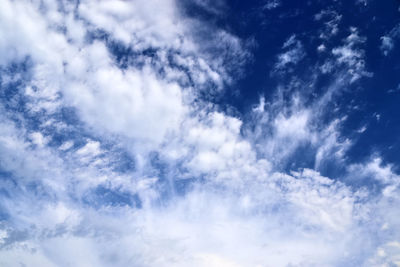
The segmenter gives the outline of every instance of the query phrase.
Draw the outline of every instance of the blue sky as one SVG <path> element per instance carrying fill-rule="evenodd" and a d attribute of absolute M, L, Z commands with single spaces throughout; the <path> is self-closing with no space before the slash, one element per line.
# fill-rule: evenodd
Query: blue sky
<path fill-rule="evenodd" d="M 399 122 L 400 81 L 398 60 L 400 55 L 400 1 L 355 0 L 307 1 L 268 0 L 261 1 L 215 0 L 138 0 L 134 1 L 0 0 L 0 266 L 234 266 L 400 266 L 400 215 Z"/>

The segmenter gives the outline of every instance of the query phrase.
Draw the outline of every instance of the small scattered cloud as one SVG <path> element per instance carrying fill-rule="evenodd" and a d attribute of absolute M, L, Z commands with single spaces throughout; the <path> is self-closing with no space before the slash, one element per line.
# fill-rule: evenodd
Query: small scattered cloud
<path fill-rule="evenodd" d="M 282 53 L 277 56 L 277 61 L 275 65 L 274 71 L 280 72 L 285 71 L 290 71 L 290 68 L 294 66 L 299 62 L 305 57 L 305 51 L 304 51 L 302 43 L 298 40 L 297 40 L 295 35 L 293 35 L 287 39 L 281 48 L 286 51 Z"/>
<path fill-rule="evenodd" d="M 264 11 L 265 9 L 267 10 L 271 10 L 276 8 L 280 6 L 281 5 L 281 1 L 279 0 L 268 0 L 264 3 L 263 7 Z"/>
<path fill-rule="evenodd" d="M 400 25 L 396 25 L 388 34 L 381 37 L 381 42 L 380 49 L 382 53 L 386 56 L 395 48 L 395 42 L 400 36 Z"/>
<path fill-rule="evenodd" d="M 326 51 L 326 46 L 323 44 L 322 44 L 318 46 L 317 49 L 318 52 L 322 52 Z"/>
<path fill-rule="evenodd" d="M 394 42 L 392 38 L 387 36 L 382 36 L 381 39 L 381 44 L 380 48 L 382 52 L 386 57 L 394 47 Z"/>
<path fill-rule="evenodd" d="M 356 131 L 359 133 L 363 133 L 367 130 L 367 126 L 365 125 L 363 126 L 359 129 Z"/>
<path fill-rule="evenodd" d="M 368 77 L 372 77 L 373 73 L 366 71 L 365 64 L 365 53 L 363 49 L 359 47 L 361 45 L 365 43 L 366 39 L 358 34 L 358 31 L 355 27 L 350 28 L 351 33 L 345 38 L 343 46 L 332 48 L 332 54 L 336 57 L 336 61 L 339 65 L 343 65 L 346 67 L 348 76 L 350 77 L 350 83 L 359 80 L 362 76 Z"/>
<path fill-rule="evenodd" d="M 322 22 L 324 27 L 323 28 L 320 32 L 319 37 L 321 39 L 324 41 L 329 41 L 329 39 L 338 34 L 339 30 L 339 26 L 342 19 L 342 15 L 333 10 L 327 9 L 321 11 L 314 16 L 314 20 L 320 22 Z"/>

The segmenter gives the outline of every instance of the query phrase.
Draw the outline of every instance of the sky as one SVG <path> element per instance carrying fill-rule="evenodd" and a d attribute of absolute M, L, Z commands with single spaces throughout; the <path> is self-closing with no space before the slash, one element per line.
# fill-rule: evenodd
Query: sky
<path fill-rule="evenodd" d="M 245 1 L 235 0 L 0 0 L 0 266 L 15 267 L 92 267 L 131 266 L 258 267 L 361 266 L 400 267 L 400 78 L 400 2 L 393 0 L 323 0 L 306 1 L 272 0 Z"/>

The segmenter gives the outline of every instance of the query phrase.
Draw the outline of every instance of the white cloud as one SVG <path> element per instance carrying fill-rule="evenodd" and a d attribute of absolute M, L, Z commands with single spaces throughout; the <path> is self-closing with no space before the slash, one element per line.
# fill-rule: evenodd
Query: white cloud
<path fill-rule="evenodd" d="M 215 1 L 207 0 L 194 0 L 193 2 L 200 7 L 209 12 L 213 14 L 223 16 L 225 12 L 224 12 L 228 7 L 225 0 L 219 0 Z"/>
<path fill-rule="evenodd" d="M 365 42 L 365 37 L 360 37 L 356 28 L 352 27 L 350 30 L 351 32 L 344 41 L 345 45 L 338 47 L 332 49 L 332 53 L 336 58 L 338 64 L 346 67 L 347 74 L 350 78 L 350 82 L 358 81 L 357 80 L 364 76 L 371 77 L 373 74 L 365 70 L 364 50 L 357 47 Z"/>
<path fill-rule="evenodd" d="M 74 143 L 73 141 L 67 141 L 63 143 L 59 148 L 59 149 L 64 151 L 69 149 L 73 147 Z"/>
<path fill-rule="evenodd" d="M 282 3 L 278 0 L 267 0 L 265 4 L 263 5 L 263 9 L 271 10 L 276 8 L 280 6 L 281 4 Z"/>
<path fill-rule="evenodd" d="M 326 50 L 326 46 L 323 44 L 322 44 L 318 46 L 317 49 L 318 52 L 324 52 Z"/>
<path fill-rule="evenodd" d="M 282 48 L 287 50 L 287 51 L 278 55 L 277 63 L 275 65 L 275 71 L 284 71 L 288 69 L 288 67 L 290 67 L 297 64 L 298 62 L 304 58 L 305 54 L 303 47 L 300 41 L 295 39 L 297 38 L 295 37 L 297 36 L 293 35 L 285 41 Z"/>
<path fill-rule="evenodd" d="M 400 34 L 400 25 L 396 25 L 389 33 L 381 37 L 381 42 L 380 49 L 382 53 L 386 56 L 394 49 L 395 45 L 395 41 L 399 38 Z"/>
<path fill-rule="evenodd" d="M 347 179 L 361 183 L 365 186 L 372 186 L 382 194 L 375 194 L 371 206 L 372 211 L 377 219 L 376 223 L 378 228 L 376 234 L 379 237 L 375 249 L 366 263 L 371 266 L 394 266 L 398 264 L 400 254 L 399 245 L 400 236 L 398 231 L 400 224 L 397 208 L 400 203 L 399 193 L 400 191 L 400 177 L 393 169 L 393 165 L 389 164 L 384 164 L 382 160 L 379 156 L 375 156 L 370 160 L 364 163 L 349 165 L 349 175 Z M 372 181 L 378 181 L 378 185 Z"/>
<path fill-rule="evenodd" d="M 34 144 L 39 146 L 41 147 L 45 145 L 49 141 L 39 132 L 34 132 L 29 135 L 31 140 Z"/>
<path fill-rule="evenodd" d="M 367 126 L 365 125 L 363 126 L 358 130 L 356 131 L 359 133 L 363 133 L 367 130 Z"/>
<path fill-rule="evenodd" d="M 18 258 L 21 263 L 29 264 L 28 260 L 38 258 L 43 262 L 50 261 L 56 266 L 68 262 L 75 265 L 83 264 L 103 266 L 134 264 L 149 266 L 168 266 L 172 264 L 176 266 L 207 266 L 211 263 L 235 264 L 239 266 L 272 264 L 276 266 L 285 266 L 289 264 L 337 263 L 337 247 L 346 246 L 339 225 L 346 227 L 347 219 L 343 220 L 323 231 L 318 234 L 309 231 L 304 232 L 304 228 L 323 225 L 332 218 L 336 209 L 345 211 L 349 204 L 345 198 L 343 203 L 337 200 L 329 206 L 324 205 L 324 201 L 329 201 L 329 189 L 320 191 L 316 194 L 311 190 L 308 202 L 297 202 L 305 200 L 300 196 L 311 185 L 318 187 L 318 183 L 327 184 L 332 183 L 306 171 L 303 175 L 315 177 L 305 183 L 288 176 L 284 179 L 288 193 L 287 199 L 295 206 L 286 211 L 293 216 L 288 222 L 281 212 L 287 208 L 281 207 L 282 211 L 276 213 L 272 210 L 261 216 L 257 215 L 258 205 L 250 209 L 236 204 L 241 202 L 240 198 L 221 192 L 194 191 L 181 199 L 177 198 L 162 210 L 155 209 L 135 211 L 114 208 L 114 212 L 88 210 L 80 212 L 86 215 L 83 219 L 82 225 L 75 229 L 91 229 L 93 234 L 73 235 L 65 233 L 61 236 L 50 236 L 25 242 L 16 242 L 12 250 L 15 256 L 11 256 L 9 250 L 5 252 L 11 264 Z M 273 192 L 266 187 L 262 188 L 256 196 L 266 200 L 271 199 Z M 22 249 L 25 243 L 37 252 L 32 255 L 30 251 Z M 329 245 L 328 241 L 335 242 L 335 246 Z M 309 218 L 314 218 L 310 225 Z M 75 255 L 71 258 L 64 255 Z M 42 266 L 53 266 L 49 263 Z M 270 194 L 264 196 L 266 190 Z M 124 246 L 127 250 L 119 250 Z M 271 204 L 277 204 L 273 199 Z M 318 209 L 315 203 L 320 203 Z M 314 253 L 317 248 L 320 253 Z M 267 204 L 266 209 L 270 208 Z"/>
<path fill-rule="evenodd" d="M 301 153 L 305 160 L 314 160 L 314 167 L 318 170 L 323 167 L 325 163 L 334 161 L 343 162 L 347 150 L 351 147 L 352 141 L 341 136 L 341 125 L 345 121 L 346 117 L 339 119 L 334 119 L 328 123 L 321 123 L 321 117 L 325 114 L 324 110 L 332 97 L 333 91 L 339 89 L 334 85 L 314 103 L 310 104 L 306 104 L 307 98 L 303 93 L 296 90 L 296 87 L 290 89 L 295 91 L 290 101 L 284 100 L 285 89 L 279 89 L 275 97 L 268 104 L 261 96 L 259 106 L 253 110 L 252 122 L 249 127 L 253 129 L 246 132 L 254 147 L 258 153 L 273 163 L 274 168 L 284 168 L 292 159 L 300 149 L 304 149 Z M 299 87 L 302 91 L 308 85 L 301 82 Z"/>
<path fill-rule="evenodd" d="M 399 182 L 398 176 L 392 170 L 393 166 L 391 165 L 381 166 L 383 165 L 381 157 L 376 157 L 366 164 L 358 164 L 349 166 L 351 172 L 358 172 L 357 178 L 366 178 L 370 177 L 386 185 L 398 184 Z"/>
<path fill-rule="evenodd" d="M 81 1 L 78 7 L 67 1 L 1 1 L 0 29 L 8 38 L 0 37 L 0 52 L 12 51 L 0 60 L 1 66 L 30 57 L 30 75 L 19 92 L 26 100 L 27 114 L 10 111 L 1 106 L 0 125 L 0 166 L 6 178 L 1 180 L 0 204 L 7 217 L 0 227 L 0 265 L 11 266 L 194 266 L 339 266 L 353 260 L 357 266 L 364 263 L 364 253 L 374 253 L 378 248 L 378 255 L 396 255 L 390 251 L 398 237 L 386 241 L 380 222 L 371 215 L 380 210 L 388 229 L 398 229 L 399 223 L 389 202 L 393 199 L 398 202 L 398 177 L 390 166 L 383 166 L 380 160 L 354 166 L 347 171 L 372 176 L 386 185 L 379 199 L 370 199 L 364 191 L 322 175 L 316 170 L 297 168 L 290 173 L 281 167 L 301 145 L 310 145 L 314 151 L 316 169 L 329 157 L 341 159 L 351 141 L 341 138 L 339 129 L 341 120 L 334 120 L 327 125 L 319 125 L 321 108 L 332 92 L 316 105 L 307 105 L 300 95 L 293 95 L 288 104 L 280 94 L 276 102 L 270 103 L 263 98 L 253 111 L 254 129 L 247 129 L 243 118 L 230 116 L 198 98 L 198 93 L 211 87 L 221 88 L 234 79 L 230 68 L 237 68 L 248 55 L 239 39 L 225 31 L 186 17 L 172 1 Z M 355 46 L 364 41 L 353 29 L 343 46 L 332 50 L 339 63 L 364 76 L 363 54 Z M 293 35 L 284 44 L 275 67 L 282 72 L 300 62 L 305 55 L 301 42 Z M 110 48 L 110 39 L 134 50 L 131 60 L 141 62 L 119 68 Z M 117 168 L 123 159 L 122 152 L 135 165 L 122 172 Z M 107 32 L 108 38 L 89 39 L 95 31 Z M 208 41 L 196 33 L 214 32 Z M 368 239 L 375 243 L 363 249 L 358 248 Z M 38 119 L 33 130 L 28 119 L 33 116 Z M 154 56 L 145 56 L 145 49 L 155 49 Z M 226 66 L 226 59 L 232 59 L 232 66 Z M 377 232 L 378 238 L 368 232 Z"/>
<path fill-rule="evenodd" d="M 382 38 L 381 36 L 381 44 L 380 48 L 383 54 L 386 56 L 388 55 L 390 51 L 394 48 L 394 44 L 393 39 L 387 36 L 383 36 Z"/>
<path fill-rule="evenodd" d="M 339 30 L 339 25 L 342 19 L 342 15 L 338 14 L 336 11 L 327 9 L 328 10 L 322 10 L 314 16 L 314 20 L 323 22 L 324 26 L 320 33 L 319 38 L 323 40 L 324 41 L 329 41 L 329 39 L 338 34 Z"/>

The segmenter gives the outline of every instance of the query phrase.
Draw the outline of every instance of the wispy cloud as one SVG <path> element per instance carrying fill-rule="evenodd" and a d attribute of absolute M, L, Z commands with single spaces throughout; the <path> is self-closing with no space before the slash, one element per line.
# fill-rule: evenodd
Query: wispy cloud
<path fill-rule="evenodd" d="M 278 55 L 277 61 L 275 65 L 275 71 L 278 72 L 290 72 L 291 68 L 301 61 L 304 58 L 305 54 L 303 47 L 300 41 L 296 39 L 296 35 L 291 35 L 285 42 L 282 47 L 282 48 L 285 52 L 282 53 Z"/>
<path fill-rule="evenodd" d="M 380 49 L 382 53 L 386 56 L 394 49 L 395 45 L 395 40 L 397 40 L 400 36 L 400 25 L 396 25 L 388 34 L 381 37 L 381 44 Z"/>

